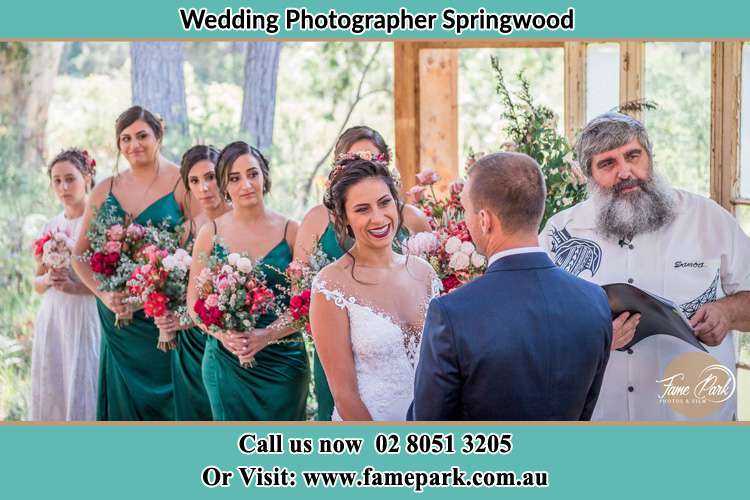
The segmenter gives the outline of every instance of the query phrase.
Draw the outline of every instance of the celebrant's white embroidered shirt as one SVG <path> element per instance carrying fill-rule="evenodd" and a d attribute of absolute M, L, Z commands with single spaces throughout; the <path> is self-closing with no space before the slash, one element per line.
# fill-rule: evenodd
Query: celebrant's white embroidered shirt
<path fill-rule="evenodd" d="M 675 190 L 677 216 L 672 223 L 656 232 L 637 235 L 630 241 L 605 238 L 595 230 L 596 212 L 590 199 L 553 216 L 540 234 L 540 243 L 558 266 L 584 279 L 602 285 L 613 283 L 628 283 L 673 301 L 689 318 L 704 304 L 738 292 L 750 290 L 750 240 L 730 214 L 710 199 L 680 190 Z M 664 390 L 659 380 L 663 379 L 666 366 L 679 355 L 697 350 L 685 342 L 667 335 L 655 335 L 642 340 L 626 352 L 612 351 L 592 420 L 689 420 L 659 398 Z M 736 347 L 734 335 L 730 332 L 720 346 L 707 347 L 709 353 L 736 375 Z M 717 410 L 702 420 L 731 420 L 736 412 L 736 389 L 733 396 Z"/>

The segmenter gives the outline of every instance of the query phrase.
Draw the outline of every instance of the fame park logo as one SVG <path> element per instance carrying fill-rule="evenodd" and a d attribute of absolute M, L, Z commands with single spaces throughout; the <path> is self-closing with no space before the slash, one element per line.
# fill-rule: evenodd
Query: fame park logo
<path fill-rule="evenodd" d="M 733 371 L 729 368 L 723 365 L 714 357 L 702 352 L 689 352 L 676 357 L 666 368 L 662 379 L 657 381 L 661 386 L 661 391 L 658 395 L 661 404 L 669 404 L 674 411 L 690 418 L 700 418 L 708 416 L 720 409 L 722 405 L 732 397 L 736 389 L 736 380 Z"/>

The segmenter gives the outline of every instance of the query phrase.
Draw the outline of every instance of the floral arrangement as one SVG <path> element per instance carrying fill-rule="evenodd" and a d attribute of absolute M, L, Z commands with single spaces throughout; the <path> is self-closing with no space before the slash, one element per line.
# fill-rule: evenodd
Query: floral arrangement
<path fill-rule="evenodd" d="M 146 245 L 141 252 L 147 261 L 136 266 L 127 282 L 128 291 L 131 297 L 130 301 L 139 304 L 143 304 L 144 312 L 147 317 L 156 318 L 165 316 L 170 311 L 175 312 L 180 322 L 184 324 L 191 323 L 187 311 L 186 298 L 189 271 L 192 259 L 185 249 L 179 248 L 172 253 L 155 245 Z M 176 348 L 176 332 L 160 331 L 157 348 L 165 352 Z"/>
<path fill-rule="evenodd" d="M 255 326 L 262 315 L 270 313 L 280 313 L 273 291 L 267 286 L 263 272 L 248 258 L 236 253 L 231 253 L 224 260 L 212 255 L 209 259 L 208 264 L 197 277 L 198 298 L 194 306 L 194 311 L 197 315 L 199 323 L 214 333 L 225 331 L 251 331 Z M 254 365 L 254 357 L 239 359 L 241 366 L 248 369 Z"/>
<path fill-rule="evenodd" d="M 439 181 L 439 176 L 431 169 L 425 169 L 417 175 L 418 184 L 409 190 L 407 194 L 410 198 L 430 219 L 432 232 L 419 233 L 412 236 L 403 243 L 404 252 L 422 257 L 429 262 L 443 283 L 443 293 L 447 293 L 471 280 L 485 271 L 486 259 L 477 252 L 464 220 L 464 210 L 459 198 L 464 186 L 463 180 L 456 180 L 449 186 L 449 196 L 445 199 L 439 199 L 434 190 L 434 184 Z"/>
<path fill-rule="evenodd" d="M 34 243 L 34 255 L 36 259 L 46 266 L 53 269 L 60 269 L 67 268 L 70 264 L 72 252 L 72 248 L 74 244 L 71 234 L 63 230 L 55 229 L 46 232 L 38 239 Z"/>
<path fill-rule="evenodd" d="M 544 214 L 540 227 L 544 227 L 548 219 L 558 212 L 573 206 L 586 198 L 586 179 L 574 157 L 573 149 L 564 136 L 557 131 L 557 118 L 552 110 L 542 105 L 535 104 L 530 92 L 530 84 L 525 78 L 522 72 L 517 75 L 521 85 L 520 91 L 514 93 L 509 90 L 497 58 L 492 57 L 491 62 L 496 78 L 496 89 L 505 108 L 501 117 L 508 122 L 504 129 L 505 140 L 500 149 L 523 153 L 533 158 L 539 163 L 546 182 L 547 195 Z"/>
<path fill-rule="evenodd" d="M 151 225 L 143 226 L 117 214 L 114 210 L 104 207 L 95 214 L 87 233 L 91 248 L 84 257 L 88 260 L 101 291 L 112 292 L 118 291 L 127 292 L 127 283 L 138 264 L 148 262 L 148 256 L 144 254 L 144 249 L 154 246 L 173 252 L 179 247 L 180 235 L 179 229 L 170 229 L 166 221 L 158 227 Z M 118 316 L 115 321 L 117 327 L 123 319 Z"/>
<path fill-rule="evenodd" d="M 293 320 L 292 327 L 297 331 L 303 331 L 309 335 L 311 335 L 309 313 L 312 283 L 315 277 L 322 269 L 333 261 L 322 249 L 317 239 L 308 255 L 308 265 L 298 260 L 293 261 L 287 268 L 284 274 L 290 286 L 289 293 L 290 297 L 289 312 Z"/>

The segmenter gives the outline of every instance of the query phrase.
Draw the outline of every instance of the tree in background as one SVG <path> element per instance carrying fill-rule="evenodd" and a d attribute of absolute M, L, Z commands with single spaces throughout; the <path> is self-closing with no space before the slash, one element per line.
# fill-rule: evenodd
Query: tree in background
<path fill-rule="evenodd" d="M 22 161 L 29 164 L 42 164 L 45 156 L 45 133 L 49 106 L 64 44 L 60 43 L 35 43 L 1 42 L 0 47 L 0 115 L 8 129 L 0 132 L 16 134 L 19 155 Z"/>
<path fill-rule="evenodd" d="M 188 131 L 187 107 L 185 90 L 183 46 L 182 42 L 132 42 L 130 46 L 131 60 L 132 95 L 133 102 L 161 115 L 165 120 L 168 127 L 175 129 L 182 135 L 187 135 Z"/>
<path fill-rule="evenodd" d="M 278 69 L 280 54 L 282 46 L 281 42 L 252 42 L 247 44 L 245 59 L 243 102 L 240 129 L 250 137 L 250 142 L 260 149 L 267 149 L 273 142 L 273 133 Z"/>

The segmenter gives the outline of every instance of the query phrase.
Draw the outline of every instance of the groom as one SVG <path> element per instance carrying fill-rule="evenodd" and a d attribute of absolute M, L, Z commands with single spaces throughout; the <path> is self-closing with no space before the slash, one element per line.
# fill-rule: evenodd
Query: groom
<path fill-rule="evenodd" d="M 556 267 L 538 243 L 537 232 L 544 210 L 546 192 L 541 170 L 533 158 L 517 153 L 496 153 L 482 158 L 471 169 L 462 196 L 469 232 L 479 251 L 490 259 L 485 275 L 430 303 L 424 328 L 419 363 L 416 369 L 414 399 L 407 418 L 412 420 L 590 420 L 599 393 L 612 342 L 612 318 L 606 295 L 600 287 L 577 278 Z"/>

